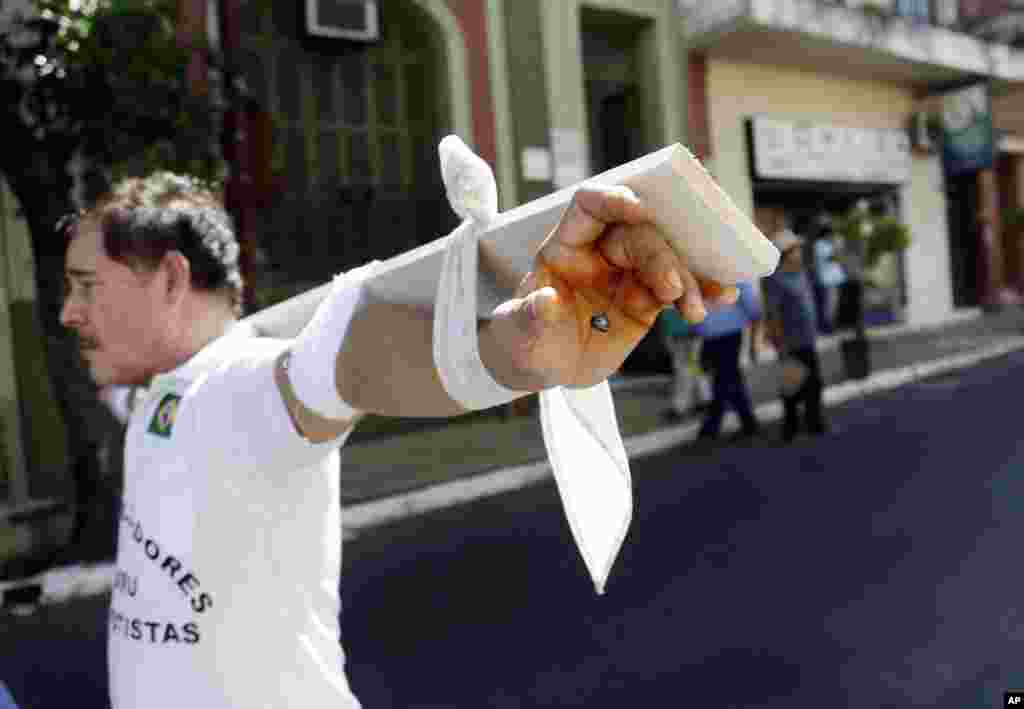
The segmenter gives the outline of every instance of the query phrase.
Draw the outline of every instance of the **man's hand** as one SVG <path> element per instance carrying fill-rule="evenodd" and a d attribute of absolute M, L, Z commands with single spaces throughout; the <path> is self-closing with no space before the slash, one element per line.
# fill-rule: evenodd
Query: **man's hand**
<path fill-rule="evenodd" d="M 704 319 L 707 307 L 736 302 L 737 290 L 711 282 L 700 282 L 656 228 L 645 206 L 629 188 L 581 187 L 557 225 L 538 250 L 533 269 L 520 284 L 513 299 L 499 306 L 481 337 L 481 356 L 497 380 L 509 388 L 534 391 L 558 385 L 581 387 L 594 386 L 615 372 L 650 328 L 663 308 L 673 306 L 692 323 Z M 592 318 L 601 312 L 607 316 L 610 325 L 606 333 L 591 326 Z"/>

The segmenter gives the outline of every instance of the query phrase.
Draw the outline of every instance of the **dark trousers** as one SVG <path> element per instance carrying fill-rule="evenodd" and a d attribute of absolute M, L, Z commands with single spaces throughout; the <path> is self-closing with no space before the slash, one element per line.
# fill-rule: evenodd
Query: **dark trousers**
<path fill-rule="evenodd" d="M 790 351 L 788 354 L 802 363 L 808 368 L 808 375 L 801 388 L 791 396 L 783 396 L 784 411 L 783 438 L 790 439 L 799 431 L 799 406 L 803 405 L 804 421 L 809 432 L 814 433 L 824 433 L 826 426 L 823 416 L 822 394 L 823 384 L 817 352 L 814 346 L 809 346 Z"/>
<path fill-rule="evenodd" d="M 743 430 L 750 434 L 758 429 L 758 422 L 754 415 L 744 375 L 739 363 L 744 333 L 740 332 L 704 340 L 701 358 L 704 369 L 709 369 L 712 376 L 712 389 L 713 399 L 709 406 L 699 436 L 713 438 L 718 436 L 724 414 L 729 406 L 733 407 L 741 419 Z"/>

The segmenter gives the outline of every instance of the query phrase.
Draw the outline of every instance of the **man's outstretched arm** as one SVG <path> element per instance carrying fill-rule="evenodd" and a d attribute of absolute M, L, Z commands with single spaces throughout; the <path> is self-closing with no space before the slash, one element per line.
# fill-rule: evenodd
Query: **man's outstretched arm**
<path fill-rule="evenodd" d="M 532 271 L 522 280 L 513 298 L 499 306 L 480 330 L 480 357 L 492 378 L 506 388 L 527 393 L 559 385 L 583 387 L 597 384 L 615 372 L 653 324 L 662 308 L 675 305 L 690 321 L 700 321 L 705 313 L 704 297 L 695 275 L 684 265 L 654 225 L 644 204 L 629 189 L 600 187 L 579 189 L 559 223 L 537 251 Z M 336 393 L 352 410 L 393 416 L 454 416 L 466 411 L 448 396 L 433 363 L 432 312 L 428 309 L 372 302 L 362 304 L 354 313 L 335 358 L 334 375 Z M 285 355 L 279 360 L 275 378 L 298 430 L 311 440 L 330 440 L 352 425 L 355 416 L 334 419 L 315 413 L 295 391 Z M 712 302 L 735 300 L 735 290 L 711 287 Z M 606 333 L 591 327 L 591 320 L 596 313 L 606 313 L 611 325 Z"/>

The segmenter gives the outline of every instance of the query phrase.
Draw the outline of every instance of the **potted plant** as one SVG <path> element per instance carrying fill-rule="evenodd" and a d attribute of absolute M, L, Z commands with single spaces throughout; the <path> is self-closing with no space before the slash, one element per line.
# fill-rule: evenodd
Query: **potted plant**
<path fill-rule="evenodd" d="M 909 227 L 894 216 L 875 214 L 866 200 L 860 200 L 839 222 L 837 231 L 843 240 L 843 262 L 851 287 L 851 295 L 854 301 L 854 335 L 841 343 L 842 356 L 847 377 L 862 379 L 870 375 L 869 342 L 866 333 L 864 305 L 864 290 L 868 280 L 867 272 L 875 268 L 884 255 L 899 252 L 907 248 L 910 243 Z"/>

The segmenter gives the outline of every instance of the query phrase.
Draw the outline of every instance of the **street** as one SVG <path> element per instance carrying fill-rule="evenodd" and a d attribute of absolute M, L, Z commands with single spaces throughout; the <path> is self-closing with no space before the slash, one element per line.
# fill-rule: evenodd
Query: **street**
<path fill-rule="evenodd" d="M 1004 690 L 1024 687 L 1024 453 L 1018 404 L 1024 391 L 1024 352 L 968 370 L 849 403 L 831 410 L 832 434 L 782 447 L 772 426 L 762 439 L 735 445 L 695 446 L 633 462 L 636 505 L 632 529 L 602 597 L 597 597 L 573 544 L 552 483 L 370 531 L 344 547 L 342 627 L 351 683 L 367 708 L 536 707 L 935 707 L 999 707 Z M 104 598 L 43 609 L 29 618 L 0 617 L 0 677 L 23 709 L 105 707 Z"/>

